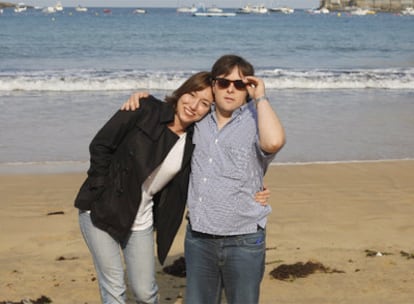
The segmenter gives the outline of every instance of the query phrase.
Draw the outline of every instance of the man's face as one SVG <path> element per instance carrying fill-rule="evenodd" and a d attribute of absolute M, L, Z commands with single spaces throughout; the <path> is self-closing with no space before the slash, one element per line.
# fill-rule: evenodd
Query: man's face
<path fill-rule="evenodd" d="M 215 80 L 213 84 L 213 90 L 215 97 L 216 111 L 222 115 L 227 117 L 231 116 L 234 111 L 246 103 L 246 99 L 248 93 L 246 87 L 242 88 L 233 82 L 227 83 L 229 84 L 227 88 L 220 86 L 220 81 Z M 236 66 L 229 75 L 220 75 L 215 78 L 220 78 L 233 81 L 238 80 L 242 80 L 244 77 Z"/>

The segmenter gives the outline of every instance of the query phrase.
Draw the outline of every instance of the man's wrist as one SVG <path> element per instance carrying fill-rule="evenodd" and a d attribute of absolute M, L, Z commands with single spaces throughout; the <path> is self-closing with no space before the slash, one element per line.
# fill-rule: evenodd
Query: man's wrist
<path fill-rule="evenodd" d="M 268 97 L 266 95 L 262 95 L 264 96 L 261 96 L 257 98 L 254 99 L 254 101 L 256 105 L 262 101 L 267 100 L 268 102 Z"/>

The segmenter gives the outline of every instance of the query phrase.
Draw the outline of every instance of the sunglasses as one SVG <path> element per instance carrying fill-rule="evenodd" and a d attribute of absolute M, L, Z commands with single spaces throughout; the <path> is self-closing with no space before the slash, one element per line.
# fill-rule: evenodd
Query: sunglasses
<path fill-rule="evenodd" d="M 215 81 L 220 89 L 225 89 L 229 87 L 232 82 L 234 86 L 237 90 L 245 90 L 246 88 L 246 84 L 241 80 L 230 80 L 223 78 L 214 78 L 213 80 Z"/>

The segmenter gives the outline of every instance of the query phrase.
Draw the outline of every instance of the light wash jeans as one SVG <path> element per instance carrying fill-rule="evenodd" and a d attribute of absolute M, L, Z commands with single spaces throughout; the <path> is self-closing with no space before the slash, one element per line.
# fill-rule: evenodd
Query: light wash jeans
<path fill-rule="evenodd" d="M 108 233 L 94 226 L 88 212 L 80 211 L 79 216 L 79 220 L 80 228 L 86 243 L 92 255 L 98 280 L 102 303 L 108 304 L 119 303 L 125 304 L 126 298 L 126 289 L 124 267 L 121 252 L 122 250 L 130 287 L 135 298 L 136 303 L 158 303 L 158 287 L 155 278 L 155 263 L 154 248 L 153 227 L 143 231 L 132 231 L 126 241 L 121 243 L 112 238 Z"/>
<path fill-rule="evenodd" d="M 216 238 L 192 231 L 188 224 L 185 239 L 185 254 L 187 281 L 185 303 L 190 304 L 211 304 L 220 303 L 222 290 L 224 290 L 228 304 L 254 304 L 259 303 L 260 285 L 264 273 L 265 261 L 265 230 L 259 229 L 256 233 L 242 235 L 222 237 Z"/>

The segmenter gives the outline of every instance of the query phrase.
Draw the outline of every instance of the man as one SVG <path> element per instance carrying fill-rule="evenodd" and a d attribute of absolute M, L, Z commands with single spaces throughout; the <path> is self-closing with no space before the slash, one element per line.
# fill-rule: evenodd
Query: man
<path fill-rule="evenodd" d="M 212 69 L 212 86 L 215 99 L 215 106 L 205 118 L 196 124 L 193 141 L 195 145 L 192 161 L 188 200 L 189 218 L 185 241 L 185 253 L 187 277 L 186 302 L 201 304 L 220 303 L 222 288 L 229 304 L 258 303 L 265 262 L 265 232 L 266 218 L 272 207 L 256 204 L 254 194 L 261 189 L 264 175 L 268 165 L 285 143 L 285 135 L 282 125 L 267 99 L 263 80 L 253 76 L 255 71 L 250 63 L 237 55 L 225 55 L 218 59 Z"/>
<path fill-rule="evenodd" d="M 258 204 L 255 199 L 255 193 L 263 189 L 263 178 L 269 164 L 285 143 L 285 135 L 283 127 L 265 95 L 265 88 L 263 80 L 254 76 L 254 67 L 244 59 L 236 55 L 224 55 L 216 61 L 212 69 L 212 87 L 215 98 L 215 105 L 207 116 L 195 125 L 193 140 L 195 147 L 192 159 L 188 199 L 189 219 L 185 240 L 185 255 L 187 276 L 186 303 L 193 304 L 203 304 L 220 303 L 223 288 L 228 304 L 251 304 L 258 303 L 265 264 L 265 235 L 266 217 L 271 211 L 271 206 Z M 135 102 L 131 98 L 128 103 L 134 108 Z"/>

